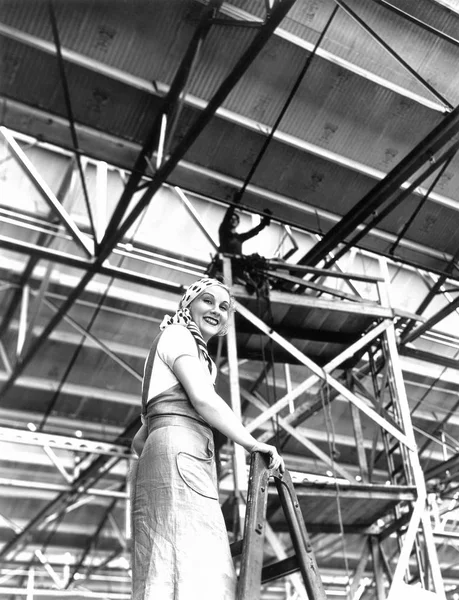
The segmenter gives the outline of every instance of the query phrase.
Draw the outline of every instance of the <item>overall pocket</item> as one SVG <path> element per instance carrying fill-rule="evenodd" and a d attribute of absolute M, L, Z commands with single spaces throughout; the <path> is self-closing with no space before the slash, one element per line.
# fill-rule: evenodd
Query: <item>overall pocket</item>
<path fill-rule="evenodd" d="M 176 458 L 177 468 L 182 479 L 188 487 L 200 495 L 208 498 L 218 500 L 218 492 L 215 485 L 213 476 L 214 472 L 213 467 L 213 455 L 209 458 L 203 458 L 195 456 L 186 452 L 179 452 Z"/>

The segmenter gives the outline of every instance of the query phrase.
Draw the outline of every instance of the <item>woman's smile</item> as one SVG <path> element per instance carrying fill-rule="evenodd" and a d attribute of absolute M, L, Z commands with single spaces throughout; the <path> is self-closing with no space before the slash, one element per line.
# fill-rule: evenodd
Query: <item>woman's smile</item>
<path fill-rule="evenodd" d="M 211 325 L 215 325 L 216 326 L 219 324 L 219 320 L 213 317 L 209 316 L 206 316 L 202 318 Z"/>

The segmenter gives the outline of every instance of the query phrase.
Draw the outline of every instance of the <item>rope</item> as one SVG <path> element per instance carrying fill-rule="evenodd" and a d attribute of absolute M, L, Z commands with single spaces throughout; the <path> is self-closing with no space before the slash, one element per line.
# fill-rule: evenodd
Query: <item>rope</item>
<path fill-rule="evenodd" d="M 324 415 L 327 438 L 335 487 L 336 491 L 336 496 L 337 512 L 339 524 L 345 567 L 346 574 L 348 582 L 348 589 L 350 584 L 350 571 L 345 539 L 344 526 L 342 515 L 340 489 L 336 474 L 335 465 L 335 457 L 339 455 L 339 451 L 337 450 L 335 441 L 336 435 L 331 414 L 330 389 L 328 384 L 324 382 L 326 386 L 327 395 L 327 399 L 324 398 L 324 385 L 321 386 L 320 390 L 320 394 Z"/>

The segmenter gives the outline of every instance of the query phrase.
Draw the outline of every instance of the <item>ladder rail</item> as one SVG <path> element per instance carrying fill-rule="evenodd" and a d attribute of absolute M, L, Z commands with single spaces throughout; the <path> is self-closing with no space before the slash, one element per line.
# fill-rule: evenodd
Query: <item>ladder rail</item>
<path fill-rule="evenodd" d="M 237 600 L 259 600 L 261 591 L 260 586 L 263 563 L 263 551 L 265 531 L 264 523 L 267 505 L 269 470 L 264 456 L 257 452 L 252 455 L 250 468 L 246 511 L 244 529 L 244 537 L 242 541 L 242 549 L 241 568 L 238 585 Z"/>
<path fill-rule="evenodd" d="M 254 452 L 251 459 L 246 513 L 243 540 L 232 544 L 233 554 L 241 549 L 241 567 L 236 600 L 259 600 L 262 581 L 267 581 L 301 570 L 306 591 L 310 600 L 326 600 L 326 595 L 298 501 L 290 475 L 287 469 L 282 476 L 278 471 L 273 471 L 274 480 L 295 551 L 295 555 L 289 558 L 264 567 L 263 562 L 263 551 L 265 532 L 265 525 L 270 471 L 268 467 L 266 454 Z"/>
<path fill-rule="evenodd" d="M 281 479 L 278 473 L 274 475 L 274 480 L 289 527 L 300 570 L 302 575 L 308 596 L 312 600 L 326 600 L 326 594 L 319 573 L 317 564 L 307 532 L 303 517 L 289 472 L 286 470 Z"/>

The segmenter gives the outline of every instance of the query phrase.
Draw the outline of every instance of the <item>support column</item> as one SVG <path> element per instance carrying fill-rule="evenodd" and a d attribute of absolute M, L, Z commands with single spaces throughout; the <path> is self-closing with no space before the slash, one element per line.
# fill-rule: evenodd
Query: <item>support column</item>
<path fill-rule="evenodd" d="M 245 499 L 247 496 L 247 484 L 248 486 L 245 453 L 244 449 L 238 444 L 234 444 L 233 457 L 233 471 L 235 499 L 237 504 L 238 514 L 238 533 L 242 538 L 245 518 Z M 237 349 L 234 312 L 229 314 L 229 324 L 227 338 L 227 350 L 229 369 L 231 408 L 238 418 L 242 421 L 239 379 Z M 231 258 L 223 257 L 223 271 L 225 283 L 231 287 L 232 281 Z"/>
<path fill-rule="evenodd" d="M 384 335 L 387 348 L 387 356 L 390 362 L 394 389 L 402 427 L 406 436 L 411 443 L 406 452 L 412 471 L 414 482 L 418 491 L 418 498 L 415 504 L 412 516 L 401 551 L 398 563 L 395 570 L 389 598 L 395 600 L 397 586 L 402 583 L 404 574 L 408 566 L 410 554 L 416 537 L 419 525 L 422 524 L 429 540 L 426 544 L 428 563 L 426 567 L 430 568 L 436 593 L 441 600 L 446 600 L 445 592 L 436 550 L 428 533 L 431 533 L 429 516 L 427 512 L 427 494 L 424 476 L 420 463 L 411 419 L 411 415 L 407 397 L 398 353 L 396 335 L 393 322 L 386 330 Z M 389 289 L 390 281 L 387 262 L 381 258 L 380 267 L 386 283 L 379 286 L 382 304 L 389 303 Z"/>
<path fill-rule="evenodd" d="M 384 586 L 384 582 L 382 564 L 380 558 L 380 550 L 378 540 L 376 536 L 370 536 L 370 544 L 372 556 L 373 563 L 374 577 L 376 592 L 376 600 L 385 600 Z"/>

